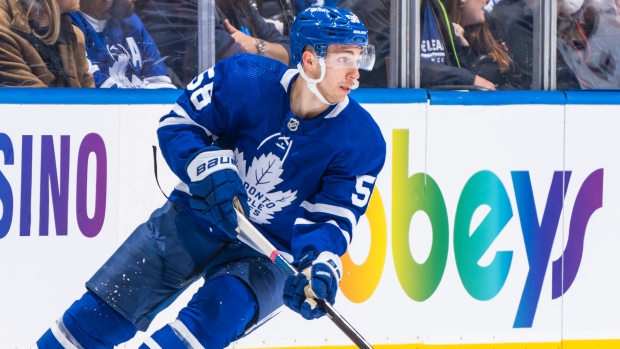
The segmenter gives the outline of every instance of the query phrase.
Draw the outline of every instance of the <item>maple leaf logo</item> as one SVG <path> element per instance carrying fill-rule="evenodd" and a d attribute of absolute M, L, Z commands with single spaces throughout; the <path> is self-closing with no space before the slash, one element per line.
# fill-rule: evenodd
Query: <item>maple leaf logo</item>
<path fill-rule="evenodd" d="M 270 224 L 269 220 L 273 219 L 273 215 L 292 203 L 296 198 L 297 191 L 292 192 L 291 189 L 285 192 L 279 191 L 274 191 L 275 187 L 283 181 L 280 177 L 283 172 L 281 159 L 272 153 L 267 154 L 263 154 L 258 158 L 254 158 L 249 168 L 247 168 L 243 153 L 235 149 L 235 156 L 240 177 L 248 193 L 248 204 L 250 209 L 249 218 L 253 221 L 260 224 Z"/>

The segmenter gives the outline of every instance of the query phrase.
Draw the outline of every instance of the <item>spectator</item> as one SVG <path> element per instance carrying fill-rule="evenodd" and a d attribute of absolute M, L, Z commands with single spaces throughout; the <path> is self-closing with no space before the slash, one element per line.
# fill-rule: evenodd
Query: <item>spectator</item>
<path fill-rule="evenodd" d="M 496 39 L 500 42 L 504 42 L 521 72 L 521 86 L 525 89 L 533 89 L 533 66 L 535 58 L 533 54 L 533 40 L 534 36 L 533 25 L 534 21 L 533 0 L 502 0 L 495 5 L 490 15 L 490 23 L 496 34 Z M 575 88 L 579 88 L 580 86 L 576 78 L 567 66 L 561 55 L 558 55 L 556 72 L 557 80 L 556 87 L 560 90 Z"/>
<path fill-rule="evenodd" d="M 557 2 L 560 9 L 558 13 L 558 46 L 559 58 L 566 62 L 567 70 L 574 74 L 581 88 L 585 89 L 594 88 L 610 88 L 615 89 L 620 88 L 620 75 L 617 71 L 617 62 L 620 62 L 620 46 L 618 42 L 620 38 L 620 21 L 618 15 L 618 8 L 613 1 L 590 0 L 586 1 L 565 0 Z"/>
<path fill-rule="evenodd" d="M 234 41 L 242 46 L 245 51 L 255 54 L 265 55 L 278 60 L 287 65 L 290 65 L 290 47 L 288 38 L 286 38 L 277 30 L 273 24 L 265 22 L 265 20 L 251 4 L 248 0 L 216 0 L 216 5 L 219 11 L 220 17 L 226 30 L 234 40 Z M 265 46 L 261 49 L 261 41 Z"/>
<path fill-rule="evenodd" d="M 93 78 L 89 71 L 89 64 L 86 58 L 83 34 L 72 25 L 66 13 L 77 10 L 79 6 L 78 0 L 0 0 L 0 67 L 0 87 L 94 87 Z"/>
<path fill-rule="evenodd" d="M 465 49 L 467 62 L 473 72 L 495 84 L 498 89 L 521 89 L 520 82 L 520 71 L 508 53 L 505 44 L 501 45 L 495 39 L 486 20 L 487 14 L 484 8 L 488 0 L 442 0 L 446 7 L 450 20 L 453 24 L 457 38 Z"/>
<path fill-rule="evenodd" d="M 423 13 L 421 26 L 422 30 L 422 36 L 420 69 L 421 73 L 420 85 L 424 88 L 435 88 L 443 86 L 461 87 L 466 86 L 473 86 L 494 91 L 494 84 L 470 71 L 467 65 L 463 50 L 458 40 L 453 42 L 451 38 L 455 36 L 453 28 L 437 18 L 443 18 L 443 6 L 439 0 L 427 0 L 422 2 Z M 375 66 L 371 72 L 360 71 L 360 87 L 388 87 L 388 67 L 387 63 L 390 50 L 390 0 L 380 0 L 369 2 L 365 0 L 341 0 L 339 6 L 349 9 L 359 17 L 367 26 L 369 30 L 369 41 L 376 47 L 376 57 Z"/>
<path fill-rule="evenodd" d="M 162 60 L 155 44 L 144 27 L 141 21 L 133 12 L 133 5 L 131 0 L 80 0 L 80 12 L 74 12 L 69 14 L 74 24 L 81 29 L 85 36 L 87 55 L 93 67 L 92 71 L 96 87 L 111 88 L 175 88 L 168 76 L 168 71 Z"/>
<path fill-rule="evenodd" d="M 198 42 L 197 27 L 198 5 L 197 0 L 137 0 L 136 5 L 136 13 L 143 21 L 147 29 L 156 43 L 166 63 L 179 78 L 176 84 L 183 87 L 193 79 L 198 73 Z M 267 56 L 281 60 L 287 65 L 290 61 L 290 48 L 288 36 L 284 36 L 272 23 L 268 23 L 259 14 L 256 8 L 248 5 L 250 0 L 217 0 L 216 5 L 218 9 L 215 14 L 215 58 L 216 62 L 238 53 L 258 53 L 258 39 L 265 43 Z M 224 19 L 228 19 L 230 26 L 226 27 Z"/>
<path fill-rule="evenodd" d="M 447 16 L 446 10 L 442 2 L 438 0 L 427 0 L 422 2 L 421 35 L 421 60 L 420 65 L 421 87 L 432 88 L 461 88 L 467 86 L 476 86 L 490 90 L 495 90 L 494 84 L 472 72 L 467 62 L 465 49 L 460 40 L 453 40 L 456 36 L 456 27 L 452 24 Z"/>
<path fill-rule="evenodd" d="M 268 22 L 273 23 L 282 34 L 286 36 L 290 34 L 290 26 L 291 26 L 295 16 L 293 12 L 293 6 L 290 0 L 251 0 L 252 4 L 256 7 L 260 15 Z"/>

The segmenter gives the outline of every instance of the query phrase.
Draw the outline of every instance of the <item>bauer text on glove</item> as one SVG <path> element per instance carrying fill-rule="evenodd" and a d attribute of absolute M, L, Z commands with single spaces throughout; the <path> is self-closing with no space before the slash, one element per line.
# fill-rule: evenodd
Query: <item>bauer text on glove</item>
<path fill-rule="evenodd" d="M 234 198 L 238 199 L 245 214 L 249 211 L 247 200 L 247 193 L 238 174 L 233 152 L 229 150 L 223 150 L 218 147 L 209 146 L 188 161 L 187 172 L 191 181 L 188 185 L 191 193 L 190 204 L 195 213 L 217 227 L 233 239 L 238 235 L 238 224 L 233 203 Z"/>

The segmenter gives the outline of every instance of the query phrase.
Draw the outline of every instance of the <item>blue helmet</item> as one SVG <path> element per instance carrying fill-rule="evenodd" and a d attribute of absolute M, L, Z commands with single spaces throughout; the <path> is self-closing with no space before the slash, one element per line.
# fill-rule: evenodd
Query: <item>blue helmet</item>
<path fill-rule="evenodd" d="M 293 65 L 297 66 L 301 61 L 302 54 L 304 49 L 307 45 L 312 47 L 318 57 L 325 57 L 327 46 L 334 44 L 349 45 L 359 46 L 365 49 L 368 45 L 368 31 L 356 15 L 346 9 L 331 7 L 312 6 L 301 12 L 297 15 L 292 25 L 290 33 L 290 43 Z M 373 64 L 374 62 L 374 49 L 373 51 Z"/>

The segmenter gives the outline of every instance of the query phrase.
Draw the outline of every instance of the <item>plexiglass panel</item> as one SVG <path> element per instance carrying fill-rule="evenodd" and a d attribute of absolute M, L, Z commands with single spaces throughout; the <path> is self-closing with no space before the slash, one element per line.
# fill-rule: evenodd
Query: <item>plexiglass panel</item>
<path fill-rule="evenodd" d="M 204 68 L 204 61 L 216 62 L 237 53 L 263 54 L 291 65 L 289 30 L 296 13 L 318 1 L 312 0 L 209 0 L 202 3 L 196 0 L 0 0 L 0 86 L 136 88 L 183 88 Z M 376 50 L 376 62 L 372 72 L 361 71 L 360 87 L 403 86 L 412 81 L 426 89 L 471 89 L 494 90 L 530 89 L 585 89 L 594 88 L 615 89 L 620 87 L 620 75 L 616 71 L 616 63 L 620 57 L 620 13 L 618 0 L 486 0 L 439 0 L 401 1 L 399 10 L 408 12 L 396 24 L 391 6 L 398 0 L 322 0 L 323 4 L 344 7 L 357 14 L 369 30 L 369 40 Z M 395 51 L 391 43 L 398 42 L 403 52 Z M 213 32 L 206 32 L 205 23 L 213 27 Z M 399 80 L 390 82 L 390 76 L 397 76 Z M 416 60 L 414 54 L 418 47 L 420 53 Z M 557 33 L 556 41 L 548 40 Z"/>
<path fill-rule="evenodd" d="M 620 88 L 620 73 L 617 65 L 620 61 L 620 3 L 613 0 L 558 0 L 557 32 L 557 46 L 558 50 L 557 63 L 557 89 L 573 88 L 588 89 L 615 89 Z"/>

